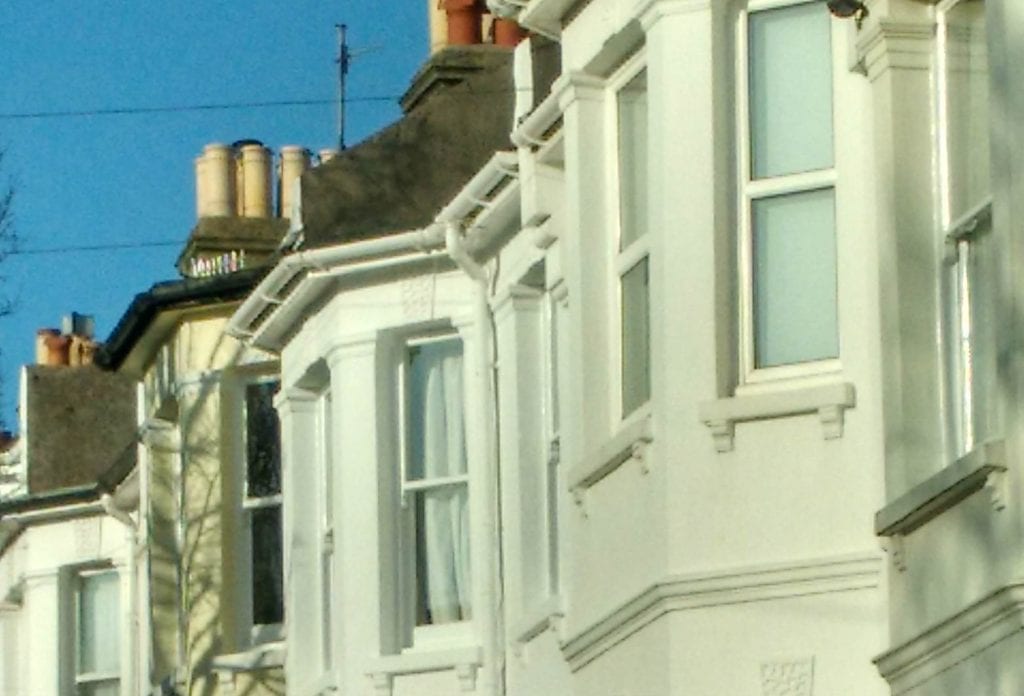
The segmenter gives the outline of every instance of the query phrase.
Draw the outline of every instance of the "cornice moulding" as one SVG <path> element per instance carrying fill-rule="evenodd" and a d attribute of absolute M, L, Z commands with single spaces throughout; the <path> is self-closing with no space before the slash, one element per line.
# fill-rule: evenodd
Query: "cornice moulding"
<path fill-rule="evenodd" d="M 881 18 L 867 26 L 858 37 L 856 43 L 857 61 L 864 63 L 869 80 L 874 81 L 890 69 L 921 70 L 929 70 L 931 66 L 936 30 L 935 22 L 921 22 L 903 21 Z"/>
<path fill-rule="evenodd" d="M 577 671 L 633 634 L 671 612 L 875 588 L 879 587 L 883 557 L 876 552 L 814 559 L 697 574 L 667 576 L 622 603 L 602 618 L 573 634 L 562 646 L 562 652 L 572 671 Z"/>
<path fill-rule="evenodd" d="M 1024 630 L 1024 580 L 1017 580 L 983 597 L 951 617 L 927 628 L 916 636 L 876 658 L 875 662 L 881 674 L 889 683 L 894 696 L 908 692 L 954 666 L 968 660 L 1003 640 Z"/>

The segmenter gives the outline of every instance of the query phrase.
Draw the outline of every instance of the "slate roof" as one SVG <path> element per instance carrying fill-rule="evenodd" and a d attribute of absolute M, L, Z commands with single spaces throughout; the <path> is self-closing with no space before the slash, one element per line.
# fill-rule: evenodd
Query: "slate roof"
<path fill-rule="evenodd" d="M 28 433 L 24 441 L 28 475 L 28 493 L 30 497 L 70 488 L 96 486 L 109 491 L 127 475 L 135 465 L 137 423 L 136 418 L 136 385 L 134 380 L 124 375 L 104 371 L 93 365 L 79 367 L 27 365 L 25 402 Z"/>
<path fill-rule="evenodd" d="M 315 248 L 421 228 L 431 223 L 439 211 L 486 162 L 497 150 L 510 149 L 514 95 L 510 49 L 492 45 L 448 47 L 433 56 L 417 75 L 402 101 L 407 113 L 400 120 L 323 165 L 307 172 L 302 178 L 303 248 Z"/>

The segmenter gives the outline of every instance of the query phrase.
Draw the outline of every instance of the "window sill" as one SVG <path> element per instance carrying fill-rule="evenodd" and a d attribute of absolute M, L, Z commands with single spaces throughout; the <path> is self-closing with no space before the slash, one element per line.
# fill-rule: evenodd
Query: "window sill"
<path fill-rule="evenodd" d="M 824 439 L 837 439 L 843 436 L 845 410 L 855 407 L 856 399 L 854 384 L 846 382 L 835 382 L 820 385 L 742 395 L 703 402 L 698 407 L 699 418 L 711 431 L 717 452 L 728 452 L 734 449 L 735 424 L 744 422 L 780 418 L 817 413 L 821 422 Z"/>
<path fill-rule="evenodd" d="M 296 691 L 301 694 L 307 694 L 310 696 L 327 696 L 338 692 L 337 680 L 335 675 L 331 672 L 327 672 L 309 682 L 301 688 Z"/>
<path fill-rule="evenodd" d="M 278 641 L 257 646 L 247 651 L 237 653 L 220 655 L 213 658 L 212 671 L 231 673 L 256 671 L 265 669 L 280 668 L 284 666 L 285 646 L 284 641 Z"/>
<path fill-rule="evenodd" d="M 580 504 L 584 492 L 628 461 L 637 460 L 646 472 L 646 448 L 653 440 L 650 406 L 642 408 L 627 419 L 613 437 L 584 460 L 570 469 L 567 476 L 569 490 L 574 495 L 576 502 Z"/>
<path fill-rule="evenodd" d="M 993 508 L 998 511 L 1005 508 L 1005 454 L 1003 441 L 997 440 L 980 445 L 953 463 L 916 486 L 877 512 L 875 518 L 875 531 L 878 536 L 889 537 L 903 536 L 920 527 L 982 488 L 987 488 L 991 494 Z"/>
<path fill-rule="evenodd" d="M 516 646 L 520 647 L 542 634 L 549 629 L 559 633 L 561 621 L 564 615 L 561 605 L 561 600 L 559 596 L 555 595 L 540 603 L 525 612 L 522 618 L 513 628 L 513 635 Z"/>
<path fill-rule="evenodd" d="M 453 669 L 456 673 L 462 689 L 466 691 L 475 691 L 477 671 L 482 664 L 482 648 L 477 646 L 424 651 L 411 650 L 395 655 L 387 655 L 376 658 L 367 674 L 373 681 L 376 693 L 382 696 L 391 696 L 394 677 L 399 676 L 443 671 Z"/>

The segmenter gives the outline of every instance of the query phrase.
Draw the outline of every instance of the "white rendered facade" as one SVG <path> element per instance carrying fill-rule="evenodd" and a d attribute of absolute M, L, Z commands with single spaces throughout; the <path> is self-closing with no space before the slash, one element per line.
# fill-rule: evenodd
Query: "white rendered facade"
<path fill-rule="evenodd" d="M 1019 693 L 1019 667 L 1008 658 L 1019 638 L 1019 554 L 1000 551 L 1019 546 L 1018 478 L 1009 471 L 1016 442 L 1013 361 L 985 362 L 1014 354 L 1016 236 L 1014 175 L 1024 160 L 1024 142 L 1009 125 L 1024 103 L 1009 75 L 1024 11 L 1004 0 L 876 0 L 862 23 L 830 18 L 822 2 L 670 0 L 533 1 L 501 4 L 525 26 L 559 40 L 563 74 L 539 106 L 530 103 L 526 44 L 517 52 L 522 102 L 512 136 L 519 152 L 498 157 L 421 231 L 298 254 L 260 287 L 282 304 L 253 329 L 259 298 L 231 321 L 260 347 L 281 352 L 288 621 L 320 630 L 287 630 L 289 692 L 300 693 L 632 694 Z M 408 344 L 442 330 L 462 339 L 466 468 L 467 504 L 472 616 L 424 629 L 402 609 L 409 593 L 404 497 L 401 365 Z M 950 48 L 949 37 L 968 38 L 966 55 L 1002 110 L 979 116 L 994 143 L 990 166 L 991 202 L 953 206 L 948 180 L 958 154 L 941 135 L 958 114 L 940 104 L 957 85 L 941 73 L 966 54 Z M 972 245 L 994 285 L 973 284 L 1001 320 L 977 319 L 951 348 L 951 291 L 947 241 Z M 813 199 L 793 220 L 811 220 L 824 237 L 772 246 L 778 235 L 758 206 Z M 824 51 L 824 65 L 791 65 L 777 39 L 754 36 L 762 19 L 792 32 L 819 31 L 799 52 Z M 980 63 L 972 33 L 950 31 L 949 12 L 981 7 L 988 26 Z M 781 134 L 797 164 L 757 169 L 757 140 Z M 623 129 L 623 90 L 642 93 L 643 129 Z M 776 89 L 801 112 L 758 130 L 758 108 L 778 109 Z M 643 156 L 622 157 L 625 138 L 646 138 Z M 813 283 L 784 284 L 805 267 Z M 815 85 L 786 73 L 815 69 Z M 640 190 L 647 219 L 633 215 Z"/>
<path fill-rule="evenodd" d="M 0 688 L 4 693 L 51 695 L 75 693 L 123 694 L 139 693 L 136 668 L 141 653 L 137 648 L 137 623 L 145 608 L 135 590 L 142 579 L 141 569 L 131 559 L 135 544 L 135 531 L 107 513 L 100 501 L 67 505 L 5 516 L 5 536 L 10 544 L 0 560 L 0 592 L 4 598 L 0 610 Z"/>

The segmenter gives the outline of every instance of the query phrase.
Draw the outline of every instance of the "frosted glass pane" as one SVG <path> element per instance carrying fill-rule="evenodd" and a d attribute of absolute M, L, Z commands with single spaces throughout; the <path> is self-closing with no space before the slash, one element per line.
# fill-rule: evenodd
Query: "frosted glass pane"
<path fill-rule="evenodd" d="M 648 161 L 647 106 L 647 91 L 646 70 L 636 76 L 617 93 L 620 206 L 620 249 L 624 249 L 647 232 L 647 173 Z"/>
<path fill-rule="evenodd" d="M 751 13 L 749 17 L 749 96 L 752 179 L 830 168 L 833 160 L 831 49 L 829 12 L 824 2 L 812 2 L 793 6 Z"/>
<path fill-rule="evenodd" d="M 649 400 L 650 391 L 650 367 L 649 282 L 648 259 L 645 258 L 624 273 L 621 280 L 622 326 L 622 407 L 624 417 Z"/>
<path fill-rule="evenodd" d="M 949 172 L 949 182 L 952 219 L 957 219 L 988 197 L 990 187 L 989 160 L 990 155 L 988 110 L 989 96 L 984 3 L 980 0 L 964 0 L 946 13 L 946 38 L 945 43 L 946 65 Z"/>
<path fill-rule="evenodd" d="M 120 611 L 119 606 L 119 579 L 116 572 L 81 576 L 78 603 L 78 674 L 97 673 L 109 674 L 118 672 L 120 655 L 119 636 Z"/>
<path fill-rule="evenodd" d="M 831 188 L 761 199 L 753 202 L 754 345 L 756 368 L 838 357 L 837 296 L 837 270 L 834 214 L 834 193 Z"/>

